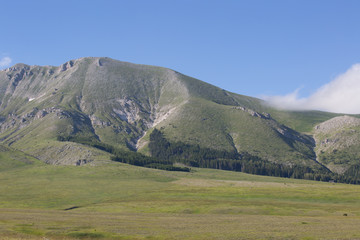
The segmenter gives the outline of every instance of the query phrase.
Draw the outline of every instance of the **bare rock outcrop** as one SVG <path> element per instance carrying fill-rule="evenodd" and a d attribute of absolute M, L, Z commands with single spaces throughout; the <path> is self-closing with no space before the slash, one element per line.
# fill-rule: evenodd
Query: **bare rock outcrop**
<path fill-rule="evenodd" d="M 251 109 L 246 108 L 241 106 L 236 106 L 238 107 L 233 107 L 233 109 L 235 109 L 243 111 L 249 113 L 251 116 L 260 118 L 265 119 L 271 119 L 271 115 L 270 114 L 265 112 L 261 113 L 255 111 Z"/>
<path fill-rule="evenodd" d="M 316 126 L 315 127 L 315 132 L 320 133 L 327 133 L 331 131 L 337 130 L 350 127 L 359 126 L 360 126 L 360 119 L 350 116 L 345 115 L 343 116 L 335 117 Z"/>

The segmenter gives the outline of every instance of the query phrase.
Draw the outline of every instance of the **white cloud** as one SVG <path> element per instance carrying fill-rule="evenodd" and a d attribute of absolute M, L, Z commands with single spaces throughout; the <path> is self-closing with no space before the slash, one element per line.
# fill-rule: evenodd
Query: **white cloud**
<path fill-rule="evenodd" d="M 9 57 L 4 57 L 0 59 L 0 68 L 2 68 L 10 66 L 10 65 L 12 61 L 13 60 Z"/>
<path fill-rule="evenodd" d="M 299 98 L 298 95 L 299 90 L 294 91 L 294 92 L 284 96 L 268 96 L 264 97 L 270 104 L 280 109 L 295 110 L 319 110 L 331 112 L 354 114 L 360 114 L 360 64 L 355 64 L 343 74 L 340 75 L 335 79 L 329 83 L 319 88 L 314 94 L 307 98 Z"/>

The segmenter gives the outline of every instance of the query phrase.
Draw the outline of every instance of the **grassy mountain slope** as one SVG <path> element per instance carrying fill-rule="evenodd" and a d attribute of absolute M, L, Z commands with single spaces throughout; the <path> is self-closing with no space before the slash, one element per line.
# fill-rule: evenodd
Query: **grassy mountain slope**
<path fill-rule="evenodd" d="M 315 168 L 323 168 L 316 161 L 314 149 L 315 143 L 312 138 L 292 129 L 307 132 L 316 124 L 335 116 L 334 114 L 315 112 L 300 113 L 279 111 L 265 105 L 262 100 L 232 93 L 169 69 L 128 63 L 106 58 L 82 58 L 70 61 L 58 67 L 48 66 L 31 66 L 19 64 L 0 72 L 0 140 L 4 144 L 23 151 L 45 162 L 55 164 L 82 164 L 106 160 L 109 154 L 75 142 L 91 141 L 105 143 L 118 149 L 137 151 L 148 154 L 149 135 L 154 128 L 160 129 L 170 142 L 181 142 L 211 149 L 230 151 L 245 152 L 269 161 L 292 166 L 298 164 Z"/>
<path fill-rule="evenodd" d="M 24 153 L 10 148 L 1 144 L 0 145 L 0 172 L 29 166 L 41 166 L 42 164 L 41 162 L 34 158 Z"/>
<path fill-rule="evenodd" d="M 232 106 L 226 106 L 200 99 L 193 99 L 178 112 L 179 116 L 174 120 L 168 123 L 166 121 L 159 125 L 167 138 L 173 141 L 179 141 L 192 144 L 197 144 L 203 147 L 207 147 L 215 149 L 231 151 L 236 150 L 239 152 L 247 152 L 253 155 L 275 162 L 282 162 L 293 163 L 301 161 L 305 164 L 312 164 L 311 158 L 316 158 L 311 149 L 312 143 L 310 138 L 290 130 L 271 119 L 267 119 L 260 116 L 253 116 L 245 110 Z"/>
<path fill-rule="evenodd" d="M 299 132 L 305 133 L 312 134 L 313 129 L 316 125 L 342 114 L 324 112 L 320 111 L 286 111 L 278 110 L 273 108 L 269 108 L 265 110 L 272 114 L 270 115 L 274 118 L 279 122 Z"/>

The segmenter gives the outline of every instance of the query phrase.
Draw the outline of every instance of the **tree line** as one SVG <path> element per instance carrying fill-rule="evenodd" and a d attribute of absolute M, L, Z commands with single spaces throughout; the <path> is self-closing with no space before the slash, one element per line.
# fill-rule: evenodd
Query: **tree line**
<path fill-rule="evenodd" d="M 113 146 L 99 141 L 95 139 L 91 139 L 82 137 L 72 136 L 58 136 L 57 139 L 59 141 L 69 141 L 78 143 L 93 147 L 112 154 L 111 159 L 112 161 L 116 161 L 133 165 L 170 171 L 179 171 L 190 172 L 191 169 L 187 167 L 174 166 L 172 161 L 161 160 L 157 158 L 144 155 L 143 154 L 131 151 L 125 151 L 117 148 Z"/>
<path fill-rule="evenodd" d="M 210 168 L 226 170 L 237 171 L 251 174 L 281 177 L 302 179 L 322 181 L 331 181 L 355 184 L 360 184 L 360 164 L 352 166 L 345 173 L 341 175 L 333 173 L 325 168 L 315 170 L 309 167 L 298 165 L 289 166 L 282 164 L 271 162 L 245 152 L 218 150 L 180 142 L 171 142 L 166 139 L 160 130 L 154 129 L 150 136 L 149 148 L 151 156 L 147 156 L 137 152 L 121 150 L 109 144 L 103 143 L 95 139 L 83 138 L 70 136 L 64 137 L 58 137 L 58 141 L 70 141 L 84 144 L 111 153 L 111 160 L 144 167 L 153 168 L 171 171 L 184 171 L 189 172 L 192 167 Z M 173 166 L 178 162 L 190 167 L 185 167 Z"/>
<path fill-rule="evenodd" d="M 192 145 L 179 142 L 171 142 L 166 139 L 161 131 L 154 129 L 150 136 L 149 148 L 152 156 L 163 161 L 178 162 L 191 166 L 196 167 L 210 168 L 226 170 L 237 171 L 251 174 L 281 177 L 302 179 L 322 181 L 331 181 L 355 184 L 360 184 L 360 166 L 352 166 L 348 171 L 341 175 L 333 173 L 325 168 L 313 169 L 307 166 L 297 165 L 290 166 L 282 164 L 271 162 L 245 152 L 238 153 L 236 150 L 232 151 L 218 150 L 207 148 L 203 148 L 198 145 Z"/>

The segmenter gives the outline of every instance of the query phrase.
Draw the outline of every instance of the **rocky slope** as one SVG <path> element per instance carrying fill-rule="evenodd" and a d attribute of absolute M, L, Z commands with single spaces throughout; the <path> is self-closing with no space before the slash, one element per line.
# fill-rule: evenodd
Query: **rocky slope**
<path fill-rule="evenodd" d="M 334 172 L 341 173 L 345 172 L 353 164 L 359 164 L 360 154 L 360 119 L 355 117 L 345 115 L 333 118 L 318 125 L 314 129 L 314 137 L 316 141 L 316 151 L 319 161 L 325 165 Z"/>

